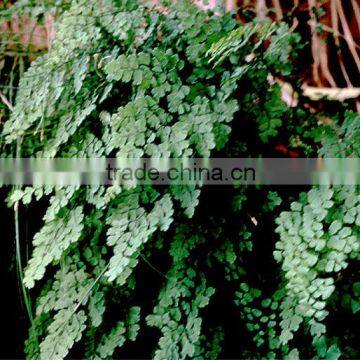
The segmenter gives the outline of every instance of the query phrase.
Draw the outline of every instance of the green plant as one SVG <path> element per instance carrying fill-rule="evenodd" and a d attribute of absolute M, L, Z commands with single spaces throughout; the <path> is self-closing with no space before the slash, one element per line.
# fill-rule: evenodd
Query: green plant
<path fill-rule="evenodd" d="M 285 199 L 282 195 L 264 188 L 231 187 L 220 197 L 224 208 L 205 205 L 212 194 L 209 189 L 192 186 L 128 186 L 16 188 L 9 196 L 9 205 L 20 203 L 29 207 L 38 200 L 48 201 L 42 228 L 34 235 L 32 256 L 25 269 L 24 283 L 28 289 L 41 288 L 25 349 L 28 358 L 61 359 L 66 357 L 111 358 L 128 342 L 136 341 L 138 335 L 152 327 L 159 330 L 159 340 L 153 352 L 155 359 L 217 358 L 222 351 L 221 344 L 228 334 L 224 324 L 212 323 L 206 313 L 218 300 L 225 286 L 244 332 L 254 337 L 244 343 L 239 351 L 240 357 L 320 356 L 340 353 L 334 341 L 325 339 L 326 302 L 335 290 L 334 274 L 345 269 L 350 258 L 358 258 L 359 201 L 356 189 L 314 189 L 292 204 L 291 212 L 280 212 Z M 219 153 L 228 156 L 265 155 L 272 138 L 282 135 L 290 146 L 287 128 L 301 126 L 302 117 L 297 116 L 282 102 L 279 84 L 269 85 L 268 75 L 288 75 L 300 40 L 285 24 L 257 23 L 241 26 L 228 14 L 221 17 L 201 11 L 186 1 L 169 6 L 165 15 L 134 0 L 74 0 L 59 20 L 57 37 L 48 53 L 34 62 L 21 79 L 15 109 L 3 129 L 6 145 L 4 153 L 43 157 L 92 157 L 107 156 L 204 157 Z M 259 237 L 271 235 L 257 233 L 255 215 L 261 221 L 278 218 L 280 238 L 274 258 L 282 263 L 267 289 L 265 274 L 254 274 L 248 259 L 257 256 Z M 139 292 L 150 286 L 142 281 L 147 275 L 140 263 L 153 269 L 163 280 L 154 286 L 157 294 L 149 294 L 139 303 Z M 289 344 L 304 321 L 314 338 L 314 347 L 310 351 L 306 344 Z M 246 130 L 244 122 L 254 127 L 256 136 L 237 136 L 237 129 Z M 348 121 L 340 125 L 348 142 L 356 141 L 348 129 L 354 125 Z M 166 270 L 160 270 L 152 263 L 158 252 L 166 259 L 161 264 Z M 302 271 L 294 271 L 293 266 L 300 266 Z M 310 116 L 308 127 L 315 125 Z M 252 197 L 260 199 L 253 205 Z"/>

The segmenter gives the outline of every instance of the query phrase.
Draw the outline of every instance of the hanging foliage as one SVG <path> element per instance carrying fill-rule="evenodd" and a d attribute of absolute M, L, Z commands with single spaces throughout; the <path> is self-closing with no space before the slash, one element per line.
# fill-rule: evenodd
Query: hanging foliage
<path fill-rule="evenodd" d="M 99 359 L 135 356 L 159 359 L 215 359 L 228 356 L 240 358 L 331 358 L 359 356 L 358 335 L 350 330 L 344 335 L 332 328 L 327 332 L 327 319 L 340 313 L 338 308 L 358 314 L 359 288 L 351 279 L 358 277 L 360 202 L 358 187 L 334 187 L 307 189 L 302 193 L 292 190 L 231 186 L 219 189 L 194 186 L 115 186 L 44 187 L 15 189 L 9 194 L 8 203 L 32 207 L 38 200 L 47 203 L 42 226 L 33 236 L 31 256 L 25 267 L 23 282 L 35 301 L 25 352 L 29 359 L 93 358 Z M 55 40 L 47 53 L 35 60 L 21 78 L 14 108 L 2 131 L 5 143 L 3 154 L 27 157 L 227 157 L 263 156 L 277 151 L 279 143 L 286 149 L 295 149 L 303 156 L 359 156 L 359 115 L 350 111 L 337 113 L 330 125 L 321 124 L 305 107 L 288 107 L 283 100 L 281 88 L 272 78 L 290 76 L 294 70 L 293 60 L 302 50 L 301 38 L 284 23 L 275 24 L 265 20 L 241 24 L 229 13 L 221 15 L 203 11 L 186 0 L 166 5 L 166 12 L 134 0 L 72 0 L 59 16 Z M 143 354 L 141 344 L 149 334 L 154 339 Z M 338 298 L 342 293 L 349 297 L 342 306 Z"/>

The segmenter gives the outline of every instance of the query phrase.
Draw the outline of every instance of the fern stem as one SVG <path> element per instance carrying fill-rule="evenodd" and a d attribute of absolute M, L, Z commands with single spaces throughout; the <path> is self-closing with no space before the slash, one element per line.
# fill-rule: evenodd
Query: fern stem
<path fill-rule="evenodd" d="M 14 205 L 14 213 L 15 235 L 16 259 L 17 271 L 18 277 L 23 298 L 30 322 L 33 326 L 34 319 L 32 311 L 31 301 L 27 290 L 25 287 L 23 280 L 24 275 L 23 274 L 22 262 L 21 253 L 20 243 L 19 222 L 19 202 L 17 201 Z M 21 139 L 22 138 L 18 137 L 16 147 L 16 156 L 18 159 L 21 155 Z"/>
<path fill-rule="evenodd" d="M 85 293 L 74 308 L 72 313 L 71 316 L 75 314 L 81 305 L 91 293 L 93 289 L 98 282 L 104 274 L 109 267 L 110 263 L 108 263 L 98 276 L 91 285 L 86 291 Z"/>
<path fill-rule="evenodd" d="M 31 306 L 31 301 L 28 293 L 24 285 L 23 280 L 23 273 L 21 255 L 20 245 L 19 226 L 19 218 L 18 203 L 17 201 L 14 205 L 14 212 L 15 230 L 15 234 L 16 256 L 16 260 L 18 276 L 22 293 L 23 298 L 28 315 L 31 323 L 33 323 L 34 318 L 33 317 Z"/>

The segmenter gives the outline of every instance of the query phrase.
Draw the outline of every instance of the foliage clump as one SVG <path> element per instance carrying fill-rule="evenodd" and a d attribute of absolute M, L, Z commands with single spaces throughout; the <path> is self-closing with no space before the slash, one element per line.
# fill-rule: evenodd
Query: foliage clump
<path fill-rule="evenodd" d="M 159 188 L 129 184 L 120 186 L 49 187 L 16 189 L 9 197 L 9 204 L 20 202 L 27 206 L 41 199 L 49 203 L 42 228 L 34 235 L 32 256 L 25 269 L 24 285 L 41 289 L 25 349 L 28 358 L 61 359 L 66 357 L 113 358 L 151 328 L 159 329 L 158 343 L 151 351 L 155 359 L 215 359 L 226 354 L 226 337 L 235 333 L 223 321 L 212 321 L 211 309 L 224 313 L 232 308 L 231 323 L 238 323 L 239 348 L 236 357 L 339 357 L 342 350 L 336 337 L 326 334 L 325 323 L 336 287 L 337 275 L 359 258 L 359 188 L 321 188 L 305 193 L 285 211 L 289 200 L 281 193 L 264 188 L 230 187 L 214 199 L 212 191 L 196 186 L 173 185 Z M 291 60 L 298 49 L 300 37 L 290 32 L 287 25 L 264 22 L 241 25 L 229 14 L 223 16 L 201 11 L 187 1 L 177 2 L 161 13 L 135 0 L 72 0 L 59 20 L 56 40 L 47 54 L 35 61 L 21 79 L 14 112 L 3 128 L 7 155 L 19 151 L 22 157 L 112 157 L 190 157 L 264 155 L 277 136 L 291 146 L 290 132 L 295 131 L 300 149 L 315 153 L 318 146 L 325 155 L 332 149 L 356 153 L 356 139 L 353 135 L 355 114 L 347 113 L 345 122 L 332 125 L 341 129 L 341 141 L 333 137 L 313 146 L 318 139 L 309 129 L 317 122 L 310 116 L 303 128 L 304 114 L 288 108 L 282 100 L 280 86 L 268 78 L 289 75 L 292 70 Z M 268 220 L 274 226 L 277 217 L 279 239 L 274 254 L 282 269 L 276 267 L 272 258 L 261 254 L 266 241 L 275 243 L 272 233 L 259 231 Z M 298 333 L 312 336 L 313 348 L 297 340 Z M 267 268 L 265 273 L 255 273 L 253 265 L 260 260 Z M 155 271 L 162 281 L 146 282 L 149 271 Z M 162 258 L 160 271 L 152 262 L 159 253 Z M 357 286 L 352 296 L 359 296 Z M 355 353 L 354 343 L 348 343 Z"/>

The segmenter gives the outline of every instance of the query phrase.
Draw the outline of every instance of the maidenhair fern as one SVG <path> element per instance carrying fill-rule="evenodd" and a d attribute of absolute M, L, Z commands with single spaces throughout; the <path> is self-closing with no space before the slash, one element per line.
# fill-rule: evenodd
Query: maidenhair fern
<path fill-rule="evenodd" d="M 171 269 L 166 275 L 167 281 L 159 296 L 159 302 L 154 308 L 154 313 L 147 317 L 147 324 L 161 329 L 162 334 L 159 340 L 158 348 L 155 352 L 154 359 L 170 359 L 177 358 L 182 359 L 193 358 L 196 350 L 196 346 L 200 340 L 202 320 L 199 314 L 199 310 L 207 305 L 215 289 L 207 286 L 206 280 L 203 274 L 199 276 L 193 268 L 186 261 L 199 240 L 197 237 L 188 237 L 187 233 L 183 233 L 183 229 L 179 229 L 171 245 L 170 252 L 173 259 L 173 263 Z"/>
<path fill-rule="evenodd" d="M 133 341 L 140 350 L 144 334 L 155 331 L 158 340 L 150 351 L 155 359 L 213 359 L 226 356 L 228 337 L 236 340 L 238 357 L 264 358 L 335 357 L 350 350 L 359 355 L 354 338 L 341 348 L 337 337 L 327 334 L 325 324 L 335 297 L 338 275 L 359 259 L 360 200 L 357 187 L 316 188 L 288 199 L 283 189 L 231 186 L 214 189 L 192 185 L 148 186 L 128 184 L 109 186 L 28 187 L 13 190 L 7 203 L 30 206 L 38 200 L 48 203 L 41 229 L 34 235 L 31 258 L 25 267 L 25 287 L 39 289 L 25 351 L 28 359 L 99 358 L 126 357 Z M 33 62 L 20 81 L 15 108 L 2 130 L 6 143 L 5 156 L 14 155 L 17 146 L 22 157 L 196 157 L 221 156 L 226 157 L 263 156 L 274 149 L 271 142 L 278 137 L 289 146 L 293 145 L 287 133 L 294 131 L 300 148 L 315 153 L 315 142 L 321 153 L 329 156 L 340 151 L 345 155 L 358 155 L 357 137 L 359 116 L 350 112 L 329 127 L 322 125 L 317 133 L 310 132 L 316 122 L 310 113 L 290 110 L 282 100 L 280 85 L 268 82 L 271 76 L 288 76 L 293 69 L 290 61 L 299 49 L 300 37 L 290 31 L 288 25 L 263 22 L 241 25 L 229 14 L 221 16 L 200 10 L 188 1 L 178 1 L 161 10 L 135 0 L 72 0 L 58 20 L 56 38 L 47 54 Z M 351 287 L 351 295 L 357 309 L 359 289 Z M 313 347 L 298 340 L 304 335 L 311 335 Z M 150 282 L 149 271 L 160 277 Z M 276 227 L 278 231 L 264 231 L 265 226 Z M 274 259 L 269 255 L 275 242 Z M 349 291 L 349 283 L 338 285 Z M 325 133 L 332 136 L 320 138 Z"/>
<path fill-rule="evenodd" d="M 320 337 L 326 330 L 322 322 L 328 314 L 326 307 L 326 302 L 335 290 L 333 274 L 339 272 L 347 267 L 350 259 L 359 255 L 359 227 L 360 221 L 358 207 L 360 203 L 360 195 L 356 194 L 355 189 L 345 187 L 339 189 L 323 188 L 311 190 L 308 194 L 304 194 L 300 200 L 291 204 L 292 212 L 282 212 L 278 220 L 279 226 L 277 230 L 280 234 L 281 239 L 276 246 L 275 258 L 281 262 L 287 281 L 286 290 L 286 296 L 282 304 L 281 314 L 282 318 L 281 326 L 283 330 L 280 338 L 282 342 L 286 343 L 293 337 L 293 333 L 298 330 L 301 323 L 306 319 L 310 327 L 310 331 L 315 339 Z"/>
<path fill-rule="evenodd" d="M 135 341 L 139 330 L 140 311 L 140 307 L 132 307 L 129 309 L 129 313 L 127 317 L 126 322 L 122 321 L 117 323 L 113 329 L 111 330 L 109 334 L 104 334 L 101 339 L 99 346 L 96 352 L 95 356 L 91 356 L 91 358 L 98 359 L 108 358 L 112 356 L 116 348 L 121 347 L 125 342 L 128 338 L 131 341 Z"/>
<path fill-rule="evenodd" d="M 109 226 L 107 233 L 107 244 L 114 247 L 114 254 L 109 263 L 109 268 L 104 275 L 111 281 L 117 279 L 120 284 L 124 283 L 131 272 L 131 269 L 136 266 L 138 254 L 142 246 L 151 236 L 157 229 L 167 230 L 172 221 L 171 217 L 173 212 L 171 198 L 167 195 L 155 202 L 153 209 L 148 214 L 145 209 L 138 205 L 138 194 L 130 194 L 129 196 L 125 196 L 123 202 L 120 202 L 118 211 L 108 217 L 107 222 Z"/>
<path fill-rule="evenodd" d="M 49 222 L 35 235 L 33 240 L 34 250 L 32 258 L 30 260 L 25 272 L 24 281 L 25 285 L 29 288 L 33 287 L 35 281 L 40 279 L 44 276 L 45 270 L 48 264 L 55 260 L 60 260 L 62 255 L 72 243 L 78 241 L 81 236 L 83 226 L 82 222 L 83 218 L 82 207 L 78 207 L 73 210 L 65 211 L 63 217 L 59 217 Z"/>
<path fill-rule="evenodd" d="M 82 310 L 75 314 L 72 313 L 71 309 L 63 309 L 55 314 L 54 319 L 47 329 L 48 334 L 40 345 L 40 359 L 61 359 L 65 357 L 74 344 L 76 342 L 80 340 L 83 332 L 86 327 L 85 323 L 86 321 L 86 316 L 83 310 Z"/>

